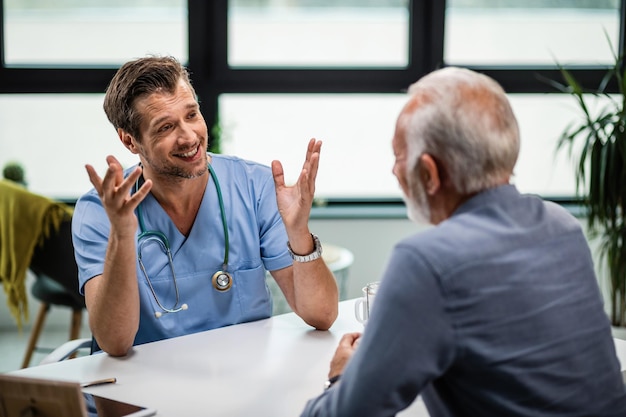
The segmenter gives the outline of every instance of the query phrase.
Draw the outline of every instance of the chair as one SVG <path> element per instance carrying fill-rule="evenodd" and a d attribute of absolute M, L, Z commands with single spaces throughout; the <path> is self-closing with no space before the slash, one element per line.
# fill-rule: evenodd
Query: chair
<path fill-rule="evenodd" d="M 81 338 L 77 339 L 69 340 L 56 348 L 42 359 L 39 364 L 42 365 L 63 361 L 74 356 L 79 352 L 88 350 L 87 354 L 91 354 L 91 350 L 93 341 L 92 338 Z"/>
<path fill-rule="evenodd" d="M 331 271 L 334 275 L 337 281 L 339 293 L 339 300 L 345 300 L 347 296 L 347 285 L 350 268 L 354 261 L 354 256 L 352 252 L 345 248 L 329 244 L 325 244 L 324 249 L 323 258 Z"/>
<path fill-rule="evenodd" d="M 69 340 L 79 339 L 82 322 L 82 314 L 85 307 L 85 301 L 78 288 L 78 275 L 71 237 L 71 217 L 63 221 L 58 232 L 45 239 L 42 245 L 37 246 L 31 260 L 30 267 L 36 278 L 31 288 L 31 294 L 41 303 L 26 349 L 23 361 L 22 368 L 29 366 L 33 352 L 38 349 L 37 343 L 48 313 L 52 306 L 61 306 L 70 308 L 72 312 L 70 324 Z"/>

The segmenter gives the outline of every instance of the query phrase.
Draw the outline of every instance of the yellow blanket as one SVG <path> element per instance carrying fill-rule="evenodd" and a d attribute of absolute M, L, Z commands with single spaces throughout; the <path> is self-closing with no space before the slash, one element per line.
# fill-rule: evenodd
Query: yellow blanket
<path fill-rule="evenodd" d="M 35 194 L 16 184 L 6 180 L 0 180 L 0 281 L 7 296 L 8 306 L 20 329 L 24 320 L 28 321 L 28 300 L 25 285 L 26 273 L 36 246 L 52 233 L 58 231 L 62 220 L 73 213 L 71 207 L 40 195 Z"/>

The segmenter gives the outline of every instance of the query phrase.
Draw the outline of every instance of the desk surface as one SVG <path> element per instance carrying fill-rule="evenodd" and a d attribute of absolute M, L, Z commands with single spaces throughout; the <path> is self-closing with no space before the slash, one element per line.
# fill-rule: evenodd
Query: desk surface
<path fill-rule="evenodd" d="M 116 358 L 103 354 L 88 356 L 53 364 L 23 369 L 13 373 L 26 376 L 83 382 L 109 377 L 117 377 L 117 383 L 90 388 L 86 391 L 107 397 L 156 408 L 160 417 L 225 416 L 292 417 L 300 414 L 306 401 L 322 392 L 331 359 L 340 338 L 345 332 L 361 331 L 363 326 L 354 319 L 353 300 L 340 302 L 340 313 L 336 322 L 329 331 L 314 331 L 293 313 L 273 317 L 269 319 L 223 328 L 134 347 L 133 351 L 126 357 Z M 420 398 L 400 416 L 429 416 Z M 626 341 L 615 339 L 622 369 L 626 369 Z"/>

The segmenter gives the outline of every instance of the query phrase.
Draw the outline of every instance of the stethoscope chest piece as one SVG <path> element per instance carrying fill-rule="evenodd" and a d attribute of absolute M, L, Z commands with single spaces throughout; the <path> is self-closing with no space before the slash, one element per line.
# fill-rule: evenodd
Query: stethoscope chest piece
<path fill-rule="evenodd" d="M 229 272 L 223 271 L 217 271 L 212 278 L 212 283 L 214 287 L 217 291 L 223 292 L 227 291 L 232 287 L 233 279 Z"/>

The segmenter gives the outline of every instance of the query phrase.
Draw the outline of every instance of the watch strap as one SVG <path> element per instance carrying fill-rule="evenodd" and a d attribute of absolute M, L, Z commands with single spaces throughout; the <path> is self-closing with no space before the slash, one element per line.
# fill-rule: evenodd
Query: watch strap
<path fill-rule="evenodd" d="M 330 378 L 325 382 L 324 387 L 325 390 L 329 389 L 329 388 L 337 382 L 340 379 L 341 373 Z"/>
<path fill-rule="evenodd" d="M 311 234 L 314 244 L 314 249 L 312 253 L 305 255 L 298 255 L 294 253 L 288 241 L 287 243 L 288 251 L 293 260 L 301 263 L 310 262 L 316 260 L 320 258 L 322 254 L 322 247 L 321 243 L 319 239 L 315 234 Z"/>

